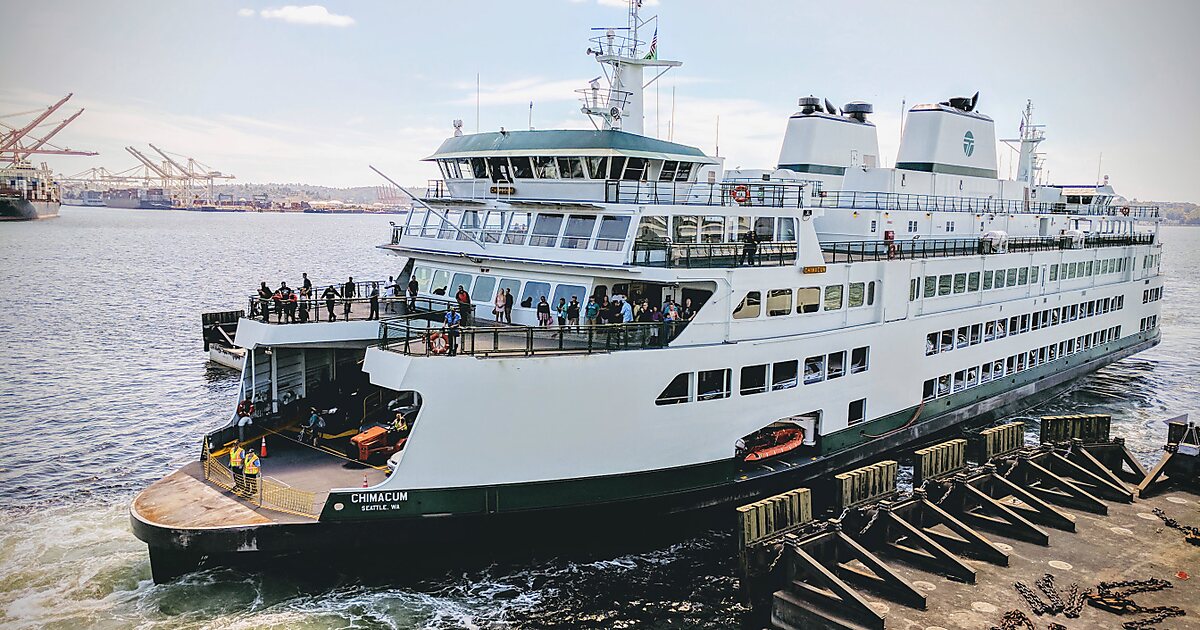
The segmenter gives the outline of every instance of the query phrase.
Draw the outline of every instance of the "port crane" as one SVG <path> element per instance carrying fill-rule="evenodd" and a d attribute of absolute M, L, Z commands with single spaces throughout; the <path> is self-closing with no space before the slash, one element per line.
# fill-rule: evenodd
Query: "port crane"
<path fill-rule="evenodd" d="M 36 110 L 4 115 L 0 115 L 0 162 L 5 162 L 15 166 L 26 162 L 29 157 L 35 154 L 50 155 L 72 155 L 93 156 L 99 154 L 92 151 L 80 151 L 55 145 L 49 141 L 84 112 L 82 108 L 59 122 L 45 122 L 72 97 L 74 93 L 70 93 L 44 110 Z M 13 126 L 3 122 L 3 118 L 10 118 L 37 113 L 34 119 L 22 126 Z M 35 131 L 43 125 L 54 125 L 47 134 L 35 135 Z"/>

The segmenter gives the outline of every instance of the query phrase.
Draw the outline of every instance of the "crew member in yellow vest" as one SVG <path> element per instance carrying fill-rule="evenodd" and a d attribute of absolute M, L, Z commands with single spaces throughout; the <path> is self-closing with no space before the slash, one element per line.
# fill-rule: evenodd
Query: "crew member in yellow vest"
<path fill-rule="evenodd" d="M 229 460 L 234 480 L 234 493 L 240 492 L 243 487 L 245 482 L 243 469 L 245 456 L 245 452 L 239 443 L 235 443 L 229 454 Z"/>
<path fill-rule="evenodd" d="M 260 469 L 260 462 L 259 457 L 251 448 L 245 452 L 245 456 L 243 464 L 244 480 L 244 490 L 248 496 L 252 496 L 256 494 L 258 490 L 258 484 Z"/>

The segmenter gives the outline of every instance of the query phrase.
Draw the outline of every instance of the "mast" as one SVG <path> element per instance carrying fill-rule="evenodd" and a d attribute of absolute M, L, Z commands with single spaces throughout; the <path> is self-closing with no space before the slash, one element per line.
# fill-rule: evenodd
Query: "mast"
<path fill-rule="evenodd" d="M 1045 140 L 1044 125 L 1035 125 L 1032 121 L 1032 102 L 1028 101 L 1022 116 L 1019 139 L 1002 140 L 1011 147 L 1015 143 L 1019 142 L 1018 153 L 1019 151 L 1017 181 L 1024 182 L 1030 189 L 1037 185 L 1037 174 L 1041 169 L 1041 163 L 1037 149 L 1038 145 Z"/>
<path fill-rule="evenodd" d="M 657 30 L 647 52 L 643 53 L 641 47 L 645 43 L 638 39 L 639 30 L 651 20 L 641 20 L 639 13 L 641 0 L 629 0 L 628 25 L 622 28 L 614 27 L 592 29 L 605 33 L 590 39 L 592 43 L 587 52 L 602 65 L 603 73 L 609 84 L 607 90 L 600 89 L 600 77 L 595 78 L 586 89 L 577 90 L 583 100 L 582 113 L 601 120 L 605 130 L 623 130 L 640 135 L 644 135 L 644 90 L 671 68 L 680 66 L 683 62 L 657 59 Z M 646 67 L 658 72 L 648 81 L 643 81 Z"/>

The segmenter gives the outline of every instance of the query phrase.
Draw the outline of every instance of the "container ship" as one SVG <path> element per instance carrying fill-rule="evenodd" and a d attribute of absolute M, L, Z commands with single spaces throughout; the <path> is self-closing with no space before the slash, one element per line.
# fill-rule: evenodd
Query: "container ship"
<path fill-rule="evenodd" d="M 638 40 L 638 3 L 631 3 L 628 29 L 601 29 L 588 50 L 609 80 L 582 88 L 582 109 L 597 129 L 461 133 L 461 123 L 429 158 L 443 174 L 379 248 L 394 260 L 391 282 L 346 282 L 320 300 L 253 296 L 235 334 L 246 351 L 239 394 L 218 426 L 199 440 L 197 459 L 144 490 L 131 504 L 132 531 L 148 545 L 155 580 L 164 581 L 207 564 L 337 549 L 391 563 L 420 549 L 449 549 L 486 536 L 509 548 L 564 532 L 586 540 L 656 522 L 732 513 L 733 508 L 972 423 L 993 421 L 1055 394 L 1098 369 L 1158 344 L 1162 283 L 1158 209 L 1124 204 L 1107 182 L 1074 187 L 1042 183 L 1037 149 L 1045 133 L 1025 108 L 1017 180 L 998 178 L 995 122 L 981 111 L 979 95 L 920 104 L 909 110 L 894 168 L 882 168 L 871 104 L 802 97 L 797 112 L 781 124 L 780 158 L 767 168 L 726 170 L 718 156 L 642 133 L 645 80 L 678 65 Z M 374 291 L 383 319 L 369 305 Z"/>
<path fill-rule="evenodd" d="M 60 204 L 60 191 L 49 168 L 44 164 L 37 168 L 27 161 L 20 161 L 0 169 L 0 221 L 29 220 L 58 217 Z"/>
<path fill-rule="evenodd" d="M 136 209 L 169 209 L 173 206 L 171 199 L 162 188 L 130 188 L 128 189 L 115 189 L 106 191 L 103 195 L 104 205 L 108 207 Z"/>

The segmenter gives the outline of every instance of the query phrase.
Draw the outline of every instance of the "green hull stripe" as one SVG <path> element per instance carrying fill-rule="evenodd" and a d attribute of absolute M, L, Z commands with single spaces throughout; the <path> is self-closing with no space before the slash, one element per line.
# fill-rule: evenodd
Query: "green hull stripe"
<path fill-rule="evenodd" d="M 507 485 L 402 491 L 331 493 L 321 516 L 321 521 L 332 521 L 443 515 L 479 514 L 582 506 L 652 497 L 718 487 L 744 479 L 733 458 L 699 465 L 620 475 Z M 1086 363 L 1151 339 L 1155 330 L 1129 336 L 1121 342 L 1112 342 L 948 396 L 927 401 L 921 409 L 917 424 L 1029 384 L 1050 374 Z M 919 408 L 915 406 L 864 423 L 820 436 L 821 455 L 830 455 L 872 440 L 867 435 L 878 436 L 903 427 L 911 421 Z"/>
<path fill-rule="evenodd" d="M 917 162 L 904 162 L 897 163 L 895 168 L 899 170 L 909 170 L 944 174 L 965 176 L 994 179 L 997 178 L 997 171 L 993 169 L 987 169 L 935 163 Z"/>

